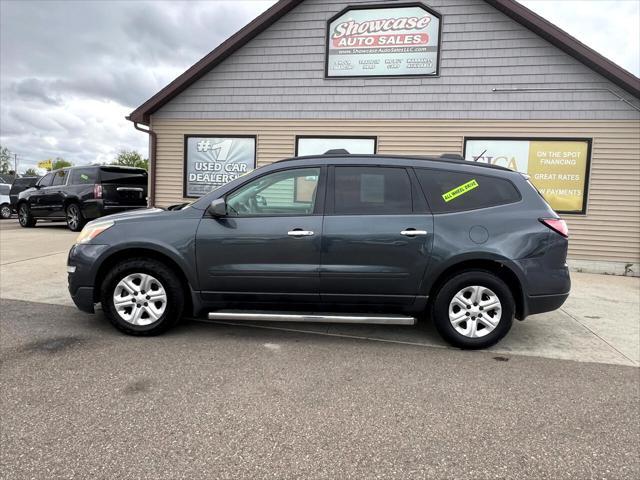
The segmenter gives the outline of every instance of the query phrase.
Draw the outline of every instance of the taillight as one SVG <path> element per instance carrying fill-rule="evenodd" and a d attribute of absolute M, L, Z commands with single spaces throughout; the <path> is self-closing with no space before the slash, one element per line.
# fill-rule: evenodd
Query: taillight
<path fill-rule="evenodd" d="M 559 218 L 540 218 L 539 221 L 548 227 L 561 235 L 566 238 L 570 237 L 569 236 L 568 226 L 564 220 Z"/>
<path fill-rule="evenodd" d="M 94 188 L 93 190 L 94 194 L 94 198 L 97 199 L 102 198 L 103 191 L 102 186 L 101 184 L 94 184 Z"/>

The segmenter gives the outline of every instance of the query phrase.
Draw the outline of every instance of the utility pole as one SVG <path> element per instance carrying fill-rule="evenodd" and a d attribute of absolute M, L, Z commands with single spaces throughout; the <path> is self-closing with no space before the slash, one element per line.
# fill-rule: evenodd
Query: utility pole
<path fill-rule="evenodd" d="M 17 153 L 14 153 L 14 172 L 16 179 L 18 175 L 18 166 Z"/>

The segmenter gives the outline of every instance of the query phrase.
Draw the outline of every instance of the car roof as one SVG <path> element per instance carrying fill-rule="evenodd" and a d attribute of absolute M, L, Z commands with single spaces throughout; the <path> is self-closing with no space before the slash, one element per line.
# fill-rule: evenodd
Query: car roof
<path fill-rule="evenodd" d="M 501 166 L 485 163 L 473 162 L 463 159 L 460 155 L 446 154 L 440 156 L 396 155 L 372 154 L 325 154 L 323 155 L 316 155 L 293 157 L 274 162 L 277 164 L 292 161 L 299 161 L 311 163 L 317 163 L 319 159 L 325 164 L 329 164 L 334 165 L 342 163 L 347 163 L 351 160 L 357 160 L 364 163 L 378 164 L 383 160 L 397 160 L 393 163 L 401 163 L 406 162 L 407 166 L 423 166 L 431 162 L 435 162 L 440 165 L 445 164 L 453 164 L 459 166 L 471 166 L 511 172 L 514 170 Z"/>
<path fill-rule="evenodd" d="M 97 169 L 106 168 L 112 169 L 131 170 L 137 170 L 146 172 L 146 170 L 142 168 L 138 167 L 134 167 L 122 165 L 79 165 L 75 166 L 70 166 L 57 169 L 46 172 L 46 174 L 53 173 L 64 170 L 85 169 L 93 168 Z M 33 178 L 39 178 L 38 176 Z"/>

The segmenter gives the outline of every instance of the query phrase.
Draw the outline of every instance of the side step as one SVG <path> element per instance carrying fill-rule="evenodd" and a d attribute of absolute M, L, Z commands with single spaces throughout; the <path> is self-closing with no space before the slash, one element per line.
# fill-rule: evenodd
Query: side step
<path fill-rule="evenodd" d="M 210 320 L 256 321 L 291 322 L 320 323 L 366 324 L 407 325 L 414 325 L 416 322 L 416 318 L 408 316 L 398 315 L 386 315 L 382 314 L 374 315 L 356 315 L 334 314 L 303 313 L 255 312 L 232 311 L 218 311 L 207 314 Z"/>

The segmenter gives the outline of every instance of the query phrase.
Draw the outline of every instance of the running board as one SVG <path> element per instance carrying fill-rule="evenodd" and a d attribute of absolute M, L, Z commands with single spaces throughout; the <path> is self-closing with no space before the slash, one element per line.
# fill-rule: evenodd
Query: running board
<path fill-rule="evenodd" d="M 218 311 L 207 314 L 210 320 L 256 321 L 289 322 L 322 323 L 364 324 L 406 325 L 415 325 L 416 321 L 414 317 L 399 315 L 355 315 L 333 314 L 301 313 L 266 313 L 234 311 Z"/>

